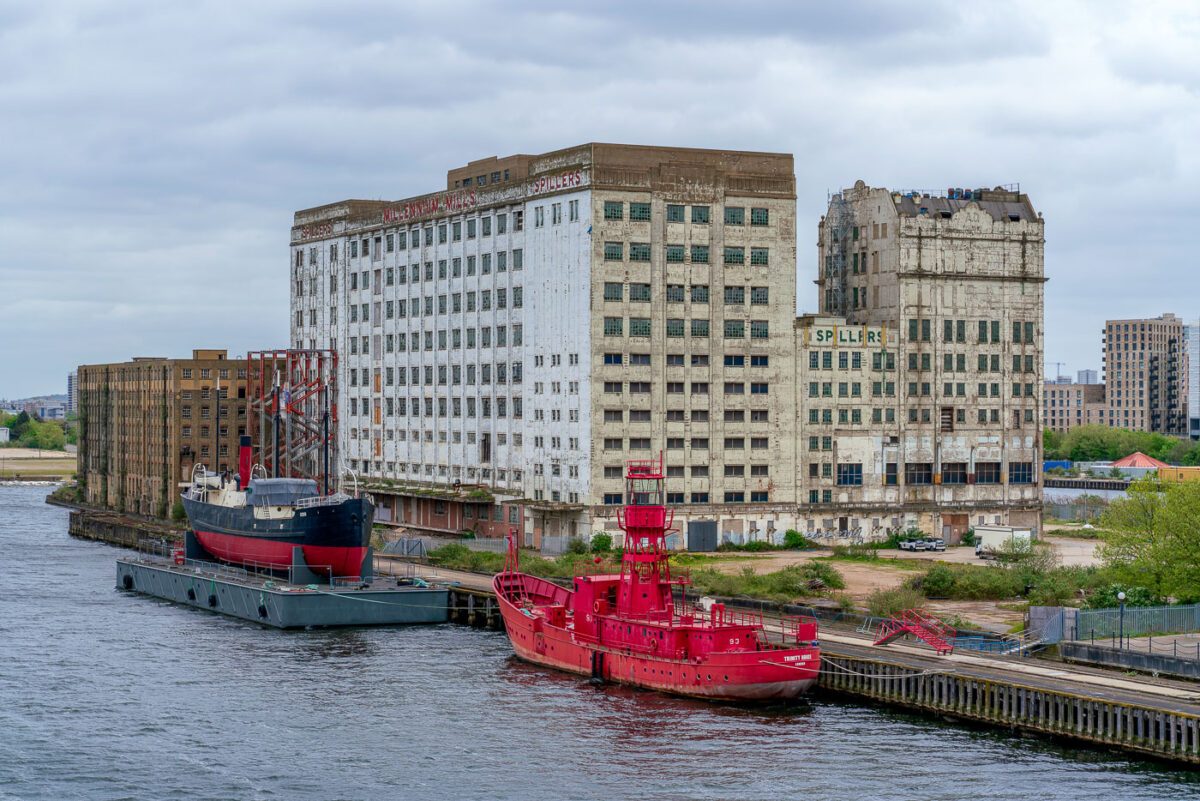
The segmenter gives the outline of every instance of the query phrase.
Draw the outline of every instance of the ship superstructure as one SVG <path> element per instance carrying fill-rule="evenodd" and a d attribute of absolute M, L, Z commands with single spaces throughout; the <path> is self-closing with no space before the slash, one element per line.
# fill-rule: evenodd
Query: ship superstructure
<path fill-rule="evenodd" d="M 575 576 L 570 588 L 519 571 L 517 552 L 511 537 L 506 571 L 496 575 L 493 582 L 511 642 L 518 656 L 531 662 L 592 677 L 672 693 L 726 700 L 796 698 L 816 680 L 820 660 L 816 620 L 795 618 L 782 621 L 783 636 L 795 645 L 769 643 L 760 614 L 727 611 L 721 603 L 707 608 L 676 608 L 675 592 L 688 584 L 687 575 L 673 575 L 665 539 L 673 517 L 664 504 L 662 459 L 630 461 L 626 476 L 626 505 L 619 521 L 625 533 L 625 547 L 619 571 Z"/>

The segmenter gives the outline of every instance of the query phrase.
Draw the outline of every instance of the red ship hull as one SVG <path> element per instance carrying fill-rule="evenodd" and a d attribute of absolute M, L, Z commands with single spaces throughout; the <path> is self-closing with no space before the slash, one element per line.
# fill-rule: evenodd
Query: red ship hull
<path fill-rule="evenodd" d="M 298 545 L 292 542 L 210 532 L 195 528 L 194 533 L 200 544 L 213 555 L 222 560 L 235 564 L 247 564 L 263 567 L 286 569 L 293 565 L 292 548 L 301 546 L 306 564 L 331 568 L 333 576 L 354 576 L 359 574 L 367 551 L 366 547 Z"/>
<path fill-rule="evenodd" d="M 550 582 L 526 574 L 510 573 L 497 575 L 493 582 L 510 640 L 517 657 L 542 666 L 640 688 L 713 700 L 750 701 L 797 698 L 809 689 L 816 680 L 820 659 L 816 645 L 796 648 L 756 647 L 752 650 L 714 652 L 690 658 L 685 654 L 640 653 L 633 647 L 613 647 L 579 638 L 571 626 L 555 626 L 536 611 L 541 604 L 570 606 L 572 592 Z M 645 622 L 621 620 L 622 625 L 640 625 Z"/>

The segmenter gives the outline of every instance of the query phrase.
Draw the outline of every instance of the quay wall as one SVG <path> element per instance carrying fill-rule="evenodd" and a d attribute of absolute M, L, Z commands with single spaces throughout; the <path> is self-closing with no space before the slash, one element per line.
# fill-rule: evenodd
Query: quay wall
<path fill-rule="evenodd" d="M 1130 669 L 1149 674 L 1180 677 L 1190 679 L 1200 679 L 1200 661 L 1178 657 L 1146 653 L 1135 650 L 1119 649 L 1083 642 L 1064 641 L 1058 644 L 1059 653 L 1064 661 L 1081 663 L 1121 669 Z"/>
<path fill-rule="evenodd" d="M 936 672 L 927 672 L 884 661 L 823 652 L 818 688 L 913 710 L 941 714 L 981 723 L 1071 739 L 1159 758 L 1200 764 L 1200 716 L 1033 687 L 998 678 L 993 680 Z"/>
<path fill-rule="evenodd" d="M 147 539 L 182 540 L 184 530 L 110 514 L 103 514 L 77 509 L 69 513 L 68 533 L 73 536 L 129 548 L 138 548 L 141 541 Z"/>

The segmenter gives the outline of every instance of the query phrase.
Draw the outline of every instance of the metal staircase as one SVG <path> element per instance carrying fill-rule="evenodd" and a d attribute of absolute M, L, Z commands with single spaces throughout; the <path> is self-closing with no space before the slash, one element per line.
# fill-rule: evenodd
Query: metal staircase
<path fill-rule="evenodd" d="M 886 620 L 880 625 L 874 645 L 884 645 L 901 636 L 910 633 L 933 647 L 938 654 L 948 654 L 954 651 L 951 643 L 955 636 L 955 630 L 937 618 L 925 614 L 917 610 L 904 610 L 898 615 Z"/>

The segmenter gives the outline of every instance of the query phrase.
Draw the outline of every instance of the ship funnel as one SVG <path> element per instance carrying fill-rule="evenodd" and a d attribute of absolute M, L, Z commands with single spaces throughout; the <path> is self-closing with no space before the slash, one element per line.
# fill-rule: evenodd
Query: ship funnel
<path fill-rule="evenodd" d="M 239 470 L 240 488 L 243 490 L 247 487 L 250 479 L 251 467 L 251 439 L 249 435 L 241 435 L 239 445 Z"/>

